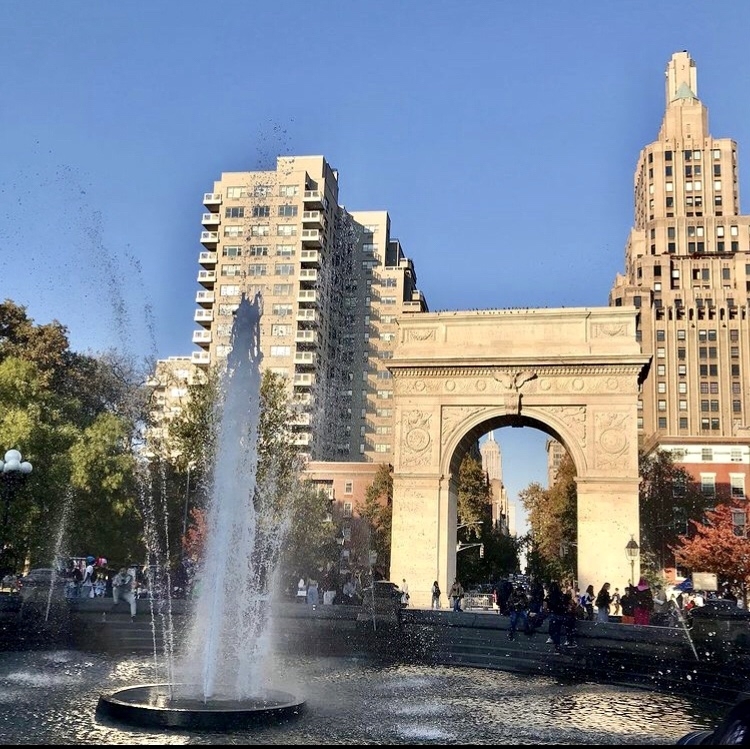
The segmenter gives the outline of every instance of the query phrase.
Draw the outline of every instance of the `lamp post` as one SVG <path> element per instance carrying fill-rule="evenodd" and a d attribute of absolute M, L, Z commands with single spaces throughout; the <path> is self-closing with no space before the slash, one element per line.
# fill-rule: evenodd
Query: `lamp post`
<path fill-rule="evenodd" d="M 20 484 L 32 471 L 32 464 L 27 461 L 23 461 L 21 452 L 15 449 L 11 449 L 5 453 L 4 460 L 0 460 L 0 469 L 2 472 L 2 484 L 4 504 L 3 525 L 3 535 L 5 535 L 9 522 L 9 516 L 10 502 Z"/>
<path fill-rule="evenodd" d="M 637 543 L 634 539 L 634 535 L 631 533 L 631 539 L 627 543 L 625 548 L 626 554 L 630 561 L 631 569 L 631 577 L 630 584 L 634 585 L 634 568 L 635 562 L 639 555 L 639 547 Z"/>

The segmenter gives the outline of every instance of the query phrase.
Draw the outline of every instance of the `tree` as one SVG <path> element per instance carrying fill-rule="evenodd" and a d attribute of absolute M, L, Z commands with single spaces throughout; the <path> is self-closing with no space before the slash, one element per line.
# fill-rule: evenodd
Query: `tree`
<path fill-rule="evenodd" d="M 461 462 L 459 469 L 457 500 L 457 515 L 458 525 L 464 525 L 468 526 L 459 537 L 464 536 L 467 541 L 472 535 L 478 538 L 482 538 L 482 524 L 489 528 L 491 521 L 490 488 L 487 476 L 482 467 L 481 460 L 468 453 Z"/>
<path fill-rule="evenodd" d="M 676 544 L 671 548 L 678 563 L 694 572 L 700 571 L 716 573 L 722 583 L 739 587 L 747 606 L 747 582 L 750 575 L 750 541 L 746 536 L 747 509 L 736 501 L 718 504 L 715 509 L 706 511 L 704 523 L 694 520 L 689 521 L 695 534 L 691 537 L 686 534 L 679 535 Z M 741 523 L 737 522 L 739 516 Z"/>
<path fill-rule="evenodd" d="M 647 455 L 641 452 L 639 456 L 639 472 L 640 476 L 639 499 L 641 549 L 641 567 L 649 568 L 654 575 L 659 575 L 671 560 L 670 547 L 675 544 L 680 533 L 685 533 L 688 521 L 701 518 L 708 502 L 684 468 L 675 465 L 670 451 L 656 450 Z"/>
<path fill-rule="evenodd" d="M 549 579 L 561 580 L 574 575 L 576 555 L 575 550 L 577 535 L 577 493 L 575 480 L 576 472 L 572 459 L 567 453 L 563 456 L 557 471 L 554 484 L 546 490 L 539 483 L 533 483 L 518 494 L 527 512 L 531 538 L 529 542 L 533 549 L 537 574 Z"/>
<path fill-rule="evenodd" d="M 370 539 L 370 549 L 376 552 L 378 567 L 384 578 L 388 579 L 390 575 L 390 562 L 392 519 L 393 487 L 392 467 L 388 464 L 381 464 L 378 468 L 372 482 L 366 489 L 364 503 L 360 510 L 360 516 L 367 521 Z"/>
<path fill-rule="evenodd" d="M 95 358 L 70 352 L 65 328 L 57 322 L 39 327 L 26 314 L 25 309 L 8 300 L 0 305 L 0 402 L 4 403 L 0 418 L 0 429 L 5 449 L 16 447 L 34 466 L 34 470 L 12 501 L 9 527 L 4 530 L 5 565 L 18 571 L 25 563 L 48 565 L 56 553 L 128 554 L 142 548 L 139 518 L 135 500 L 132 449 L 139 419 L 139 383 L 133 375 L 134 368 L 113 353 Z"/>

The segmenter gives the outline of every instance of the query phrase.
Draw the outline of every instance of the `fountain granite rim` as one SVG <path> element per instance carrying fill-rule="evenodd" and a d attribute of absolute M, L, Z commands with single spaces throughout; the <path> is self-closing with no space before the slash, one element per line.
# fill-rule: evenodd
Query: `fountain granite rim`
<path fill-rule="evenodd" d="M 298 717 L 305 710 L 305 701 L 289 693 L 277 690 L 266 690 L 259 696 L 246 699 L 219 698 L 206 701 L 198 698 L 169 697 L 170 690 L 183 685 L 171 685 L 167 682 L 131 686 L 100 696 L 96 711 L 97 717 L 103 717 L 140 727 L 172 728 L 196 730 L 225 731 L 255 725 L 267 725 L 286 722 Z"/>

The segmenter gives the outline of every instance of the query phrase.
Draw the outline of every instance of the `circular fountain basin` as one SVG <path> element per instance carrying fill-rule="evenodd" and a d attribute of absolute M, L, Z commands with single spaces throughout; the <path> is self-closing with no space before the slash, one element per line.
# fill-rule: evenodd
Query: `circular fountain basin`
<path fill-rule="evenodd" d="M 262 695 L 241 700 L 219 697 L 204 701 L 200 698 L 192 698 L 173 694 L 169 684 L 147 684 L 125 688 L 99 698 L 96 713 L 98 717 L 103 717 L 141 727 L 175 728 L 197 730 L 225 731 L 260 724 L 264 725 L 289 721 L 299 716 L 304 710 L 305 702 L 289 693 L 273 690 L 265 690 Z"/>

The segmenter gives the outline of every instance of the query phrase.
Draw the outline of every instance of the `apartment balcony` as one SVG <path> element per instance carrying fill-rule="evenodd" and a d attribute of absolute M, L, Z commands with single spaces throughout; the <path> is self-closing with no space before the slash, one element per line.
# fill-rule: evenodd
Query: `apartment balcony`
<path fill-rule="evenodd" d="M 413 275 L 414 273 L 414 268 L 413 261 L 408 258 L 401 258 L 399 261 L 399 268 L 404 269 Z"/>
<path fill-rule="evenodd" d="M 308 246 L 315 246 L 319 247 L 322 246 L 322 232 L 318 229 L 303 229 L 301 235 L 301 239 L 303 247 Z"/>
<path fill-rule="evenodd" d="M 202 216 L 202 225 L 208 227 L 218 227 L 221 222 L 220 214 L 216 213 L 204 213 Z"/>
<path fill-rule="evenodd" d="M 203 267 L 208 267 L 215 266 L 218 260 L 218 256 L 217 252 L 207 251 L 202 251 L 199 255 L 199 264 Z"/>
<path fill-rule="evenodd" d="M 303 433 L 294 434 L 291 440 L 293 445 L 298 446 L 309 446 L 311 442 L 311 435 L 306 432 L 301 432 Z"/>
<path fill-rule="evenodd" d="M 214 314 L 212 309 L 197 309 L 194 314 L 194 321 L 202 325 L 209 327 L 213 321 Z"/>
<path fill-rule="evenodd" d="M 317 281 L 318 275 L 317 269 L 313 268 L 301 268 L 299 276 L 300 281 L 313 282 Z"/>
<path fill-rule="evenodd" d="M 194 351 L 191 355 L 191 359 L 192 363 L 198 366 L 208 366 L 210 363 L 210 355 L 208 351 Z"/>
<path fill-rule="evenodd" d="M 299 322 L 309 323 L 317 325 L 319 322 L 319 315 L 317 310 L 311 309 L 299 309 L 296 314 L 296 320 Z"/>
<path fill-rule="evenodd" d="M 315 383 L 315 375 L 311 373 L 294 373 L 293 384 L 296 387 L 312 387 Z"/>
<path fill-rule="evenodd" d="M 308 190 L 304 192 L 303 198 L 305 206 L 305 210 L 310 210 L 316 208 L 324 208 L 324 195 L 323 191 L 317 190 Z"/>
<path fill-rule="evenodd" d="M 209 346 L 211 342 L 212 338 L 212 332 L 209 330 L 194 330 L 192 336 L 192 342 L 201 346 L 205 348 Z"/>
<path fill-rule="evenodd" d="M 211 209 L 215 209 L 222 205 L 222 197 L 221 193 L 205 193 L 203 197 L 203 204 L 206 208 Z"/>
<path fill-rule="evenodd" d="M 294 402 L 296 406 L 303 407 L 310 407 L 313 402 L 313 396 L 309 393 L 296 393 Z"/>
<path fill-rule="evenodd" d="M 295 336 L 295 343 L 300 344 L 318 344 L 318 335 L 317 331 L 311 330 L 297 330 Z"/>
<path fill-rule="evenodd" d="M 310 426 L 312 420 L 311 413 L 302 412 L 293 415 L 290 420 L 290 424 L 293 426 Z"/>
<path fill-rule="evenodd" d="M 319 299 L 317 290 L 311 289 L 300 289 L 297 299 L 298 302 L 313 303 L 318 303 Z"/>
<path fill-rule="evenodd" d="M 196 296 L 195 303 L 206 306 L 209 305 L 213 305 L 215 300 L 215 295 L 213 291 L 197 291 Z"/>
<path fill-rule="evenodd" d="M 319 267 L 320 263 L 321 256 L 320 252 L 316 249 L 302 249 L 300 253 L 300 261 L 306 265 L 313 264 Z"/>
<path fill-rule="evenodd" d="M 199 284 L 201 284 L 205 288 L 213 288 L 216 281 L 216 271 L 212 270 L 200 270 L 197 279 Z"/>
<path fill-rule="evenodd" d="M 294 356 L 294 364 L 304 366 L 315 366 L 317 363 L 317 354 L 313 352 L 305 351 L 297 351 Z"/>
<path fill-rule="evenodd" d="M 207 247 L 215 247 L 219 240 L 219 233 L 210 231 L 202 231 L 200 240 L 203 245 Z"/>
<path fill-rule="evenodd" d="M 303 225 L 310 227 L 322 229 L 324 224 L 324 214 L 320 211 L 305 210 L 302 215 Z"/>

